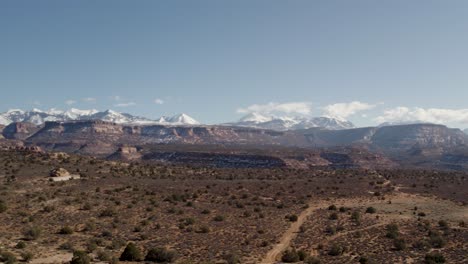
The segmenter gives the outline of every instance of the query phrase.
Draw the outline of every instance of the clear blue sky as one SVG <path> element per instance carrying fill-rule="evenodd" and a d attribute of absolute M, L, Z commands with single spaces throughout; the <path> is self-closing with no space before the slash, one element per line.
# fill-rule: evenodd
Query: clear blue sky
<path fill-rule="evenodd" d="M 210 123 L 236 120 L 242 115 L 235 110 L 255 104 L 299 102 L 307 102 L 313 106 L 313 116 L 322 114 L 320 109 L 330 104 L 357 101 L 367 104 L 377 104 L 371 111 L 345 116 L 361 125 L 373 124 L 377 115 L 398 106 L 455 110 L 452 114 L 465 114 L 464 109 L 468 108 L 468 1 L 460 0 L 439 1 L 421 0 L 364 1 L 334 0 L 312 1 L 288 0 L 184 1 L 127 1 L 107 0 L 93 1 L 5 0 L 0 2 L 0 112 L 12 108 L 83 108 L 111 109 L 152 117 L 179 112 L 185 112 L 202 121 Z M 456 119 L 453 124 L 464 124 L 464 119 Z M 154 103 L 156 99 L 163 100 L 163 104 Z M 94 102 L 82 98 L 96 98 Z"/>

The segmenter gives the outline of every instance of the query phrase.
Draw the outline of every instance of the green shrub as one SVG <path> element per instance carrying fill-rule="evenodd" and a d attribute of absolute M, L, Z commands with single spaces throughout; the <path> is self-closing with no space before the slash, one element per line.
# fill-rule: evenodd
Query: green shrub
<path fill-rule="evenodd" d="M 300 261 L 300 258 L 296 250 L 294 249 L 290 250 L 288 250 L 284 251 L 282 256 L 281 260 L 286 263 L 294 263 Z"/>
<path fill-rule="evenodd" d="M 338 218 L 338 214 L 337 213 L 333 213 L 329 215 L 329 219 L 332 220 L 337 220 Z"/>
<path fill-rule="evenodd" d="M 425 263 L 428 264 L 432 264 L 445 263 L 445 261 L 446 261 L 444 256 L 437 252 L 432 252 L 434 253 L 430 253 L 425 256 Z"/>
<path fill-rule="evenodd" d="M 328 208 L 328 210 L 333 210 L 333 211 L 337 210 L 337 207 L 334 205 L 330 205 Z"/>
<path fill-rule="evenodd" d="M 170 250 L 163 248 L 159 247 L 161 248 L 156 248 L 150 249 L 145 257 L 145 261 L 150 261 L 160 263 L 170 263 L 174 261 L 176 257 L 176 255 L 175 251 Z"/>
<path fill-rule="evenodd" d="M 354 222 L 359 224 L 361 220 L 361 215 L 359 211 L 353 211 L 351 215 L 351 220 Z"/>
<path fill-rule="evenodd" d="M 373 207 L 369 207 L 366 209 L 366 213 L 372 214 L 376 213 L 377 210 Z"/>
<path fill-rule="evenodd" d="M 387 230 L 386 236 L 387 238 L 396 239 L 399 235 L 398 226 L 394 223 L 393 223 L 386 226 L 386 232 Z"/>
<path fill-rule="evenodd" d="M 437 248 L 441 248 L 445 246 L 446 242 L 443 238 L 438 232 L 430 231 L 429 234 L 429 243 L 433 246 L 431 247 Z"/>
<path fill-rule="evenodd" d="M 22 251 L 21 256 L 24 262 L 30 262 L 33 258 L 34 257 L 33 253 L 29 252 L 23 252 Z"/>
<path fill-rule="evenodd" d="M 69 226 L 65 226 L 61 228 L 59 232 L 59 234 L 73 234 L 74 230 L 70 227 Z"/>
<path fill-rule="evenodd" d="M 22 241 L 18 242 L 15 246 L 16 249 L 24 249 L 26 247 L 26 243 Z"/>
<path fill-rule="evenodd" d="M 91 259 L 90 258 L 85 252 L 76 250 L 78 251 L 76 251 L 73 252 L 73 257 L 71 261 L 70 260 L 70 264 L 87 264 L 91 263 Z"/>
<path fill-rule="evenodd" d="M 1 261 L 5 264 L 13 264 L 17 262 L 15 255 L 9 252 L 3 251 L 5 252 L 0 252 L 0 261 Z"/>
<path fill-rule="evenodd" d="M 241 262 L 240 258 L 236 255 L 231 253 L 232 254 L 226 254 L 228 255 L 224 256 L 224 260 L 225 260 L 227 264 L 237 264 L 241 263 Z"/>
<path fill-rule="evenodd" d="M 220 215 L 218 215 L 214 217 L 213 220 L 219 222 L 224 221 L 224 216 Z"/>
<path fill-rule="evenodd" d="M 313 256 L 310 256 L 306 258 L 304 262 L 306 264 L 321 264 L 320 258 L 319 260 L 318 258 Z"/>
<path fill-rule="evenodd" d="M 6 201 L 0 200 L 0 213 L 2 213 L 6 211 L 7 210 L 7 206 L 5 202 Z"/>
<path fill-rule="evenodd" d="M 398 238 L 396 239 L 395 239 L 393 244 L 394 244 L 395 249 L 398 251 L 406 249 L 406 241 L 404 239 Z"/>
<path fill-rule="evenodd" d="M 130 244 L 129 242 L 121 255 L 119 259 L 122 261 L 139 261 L 142 259 L 142 255 L 140 251 L 134 243 L 130 242 Z"/>
<path fill-rule="evenodd" d="M 333 244 L 329 250 L 328 253 L 328 255 L 334 256 L 338 256 L 342 254 L 343 254 L 344 250 L 344 248 L 336 244 Z"/>
<path fill-rule="evenodd" d="M 24 232 L 25 239 L 30 240 L 35 240 L 39 238 L 41 234 L 42 231 L 41 228 L 37 227 L 38 226 L 34 226 L 29 228 Z"/>
<path fill-rule="evenodd" d="M 296 222 L 298 220 L 298 216 L 296 215 L 289 215 L 288 218 L 289 221 L 292 222 Z"/>

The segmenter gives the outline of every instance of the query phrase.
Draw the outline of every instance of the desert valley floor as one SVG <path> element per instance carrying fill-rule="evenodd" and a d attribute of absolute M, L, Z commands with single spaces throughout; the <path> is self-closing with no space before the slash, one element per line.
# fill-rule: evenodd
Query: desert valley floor
<path fill-rule="evenodd" d="M 4 262 L 25 261 L 32 263 L 87 263 L 78 261 L 88 260 L 94 263 L 136 263 L 142 261 L 178 263 L 441 263 L 468 263 L 468 230 L 466 224 L 468 217 L 468 178 L 466 173 L 416 170 L 312 169 L 273 168 L 269 169 L 238 169 L 179 166 L 101 160 L 86 156 L 5 149 L 0 154 L 0 252 Z M 54 181 L 49 174 L 53 168 L 61 168 L 78 177 L 65 181 Z M 123 257 L 125 249 L 130 244 L 135 246 L 130 257 Z M 148 257 L 150 251 L 159 253 Z"/>

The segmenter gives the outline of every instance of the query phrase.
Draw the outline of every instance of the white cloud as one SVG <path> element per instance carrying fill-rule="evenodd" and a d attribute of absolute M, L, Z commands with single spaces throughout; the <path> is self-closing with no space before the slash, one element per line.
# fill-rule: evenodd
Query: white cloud
<path fill-rule="evenodd" d="M 121 101 L 122 99 L 122 97 L 118 95 L 114 95 L 116 96 L 111 96 L 110 98 L 115 101 Z"/>
<path fill-rule="evenodd" d="M 468 109 L 457 109 L 423 108 L 415 107 L 411 108 L 399 106 L 401 107 L 392 108 L 392 109 L 385 110 L 383 114 L 375 119 L 378 123 L 389 122 L 396 122 L 419 121 L 442 124 L 458 123 L 461 124 L 468 124 Z"/>
<path fill-rule="evenodd" d="M 339 103 L 328 105 L 324 107 L 323 106 L 324 115 L 326 116 L 338 118 L 346 118 L 360 112 L 364 111 L 369 110 L 375 107 L 376 105 L 364 103 L 357 101 L 352 101 L 354 102 L 346 103 Z"/>
<path fill-rule="evenodd" d="M 265 104 L 256 104 L 249 106 L 245 108 L 241 108 L 237 109 L 238 113 L 246 114 L 251 113 L 257 113 L 269 115 L 276 114 L 289 114 L 310 115 L 312 112 L 312 107 L 311 103 L 307 102 L 295 102 L 279 103 L 272 102 Z"/>
<path fill-rule="evenodd" d="M 66 99 L 65 104 L 70 105 L 72 105 L 76 103 L 76 101 L 74 100 L 67 100 Z"/>
<path fill-rule="evenodd" d="M 89 97 L 81 99 L 85 102 L 92 103 L 93 103 L 97 101 L 97 99 L 92 97 Z"/>
<path fill-rule="evenodd" d="M 164 104 L 164 100 L 160 99 L 161 98 L 156 98 L 154 101 L 155 104 L 159 104 L 160 105 Z"/>
<path fill-rule="evenodd" d="M 133 102 L 127 102 L 125 103 L 120 103 L 113 105 L 116 107 L 127 107 L 137 105 Z"/>

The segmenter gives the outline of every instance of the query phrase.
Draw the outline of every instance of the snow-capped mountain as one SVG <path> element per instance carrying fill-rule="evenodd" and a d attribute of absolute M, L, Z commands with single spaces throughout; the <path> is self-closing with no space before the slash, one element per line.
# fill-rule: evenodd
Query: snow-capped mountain
<path fill-rule="evenodd" d="M 378 127 L 393 126 L 405 125 L 422 124 L 431 124 L 431 123 L 418 120 L 415 120 L 411 121 L 404 121 L 386 122 L 382 123 L 378 125 Z"/>
<path fill-rule="evenodd" d="M 75 109 L 71 109 L 67 111 L 63 111 L 55 109 L 51 109 L 47 111 L 43 111 L 38 109 L 33 109 L 29 111 L 25 111 L 18 109 L 13 109 L 1 114 L 0 115 L 0 119 L 5 119 L 9 121 L 8 123 L 15 122 L 27 122 L 39 125 L 47 121 L 68 121 L 72 120 L 81 119 L 85 117 L 90 116 L 95 113 L 97 113 L 97 110 L 86 110 L 86 111 Z"/>
<path fill-rule="evenodd" d="M 355 127 L 351 122 L 342 119 L 329 117 L 291 117 L 285 116 L 281 117 L 264 115 L 257 113 L 251 113 L 246 116 L 240 119 L 239 122 L 225 124 L 227 125 L 260 128 L 276 130 L 282 131 L 289 130 L 293 130 L 306 129 L 310 128 L 319 127 L 331 130 L 351 129 Z"/>
<path fill-rule="evenodd" d="M 0 114 L 0 124 L 7 125 L 13 122 L 27 122 L 39 125 L 47 121 L 59 121 L 63 122 L 65 121 L 86 120 L 99 120 L 121 124 L 131 124 L 138 125 L 153 124 L 176 125 L 195 125 L 200 123 L 191 117 L 185 114 L 180 114 L 170 117 L 162 117 L 157 120 L 136 116 L 130 114 L 117 112 L 112 110 L 101 111 L 93 110 L 82 110 L 73 108 L 66 111 L 55 109 L 51 109 L 47 111 L 43 111 L 38 109 L 34 109 L 29 111 L 25 111 L 18 109 L 14 109 Z"/>

